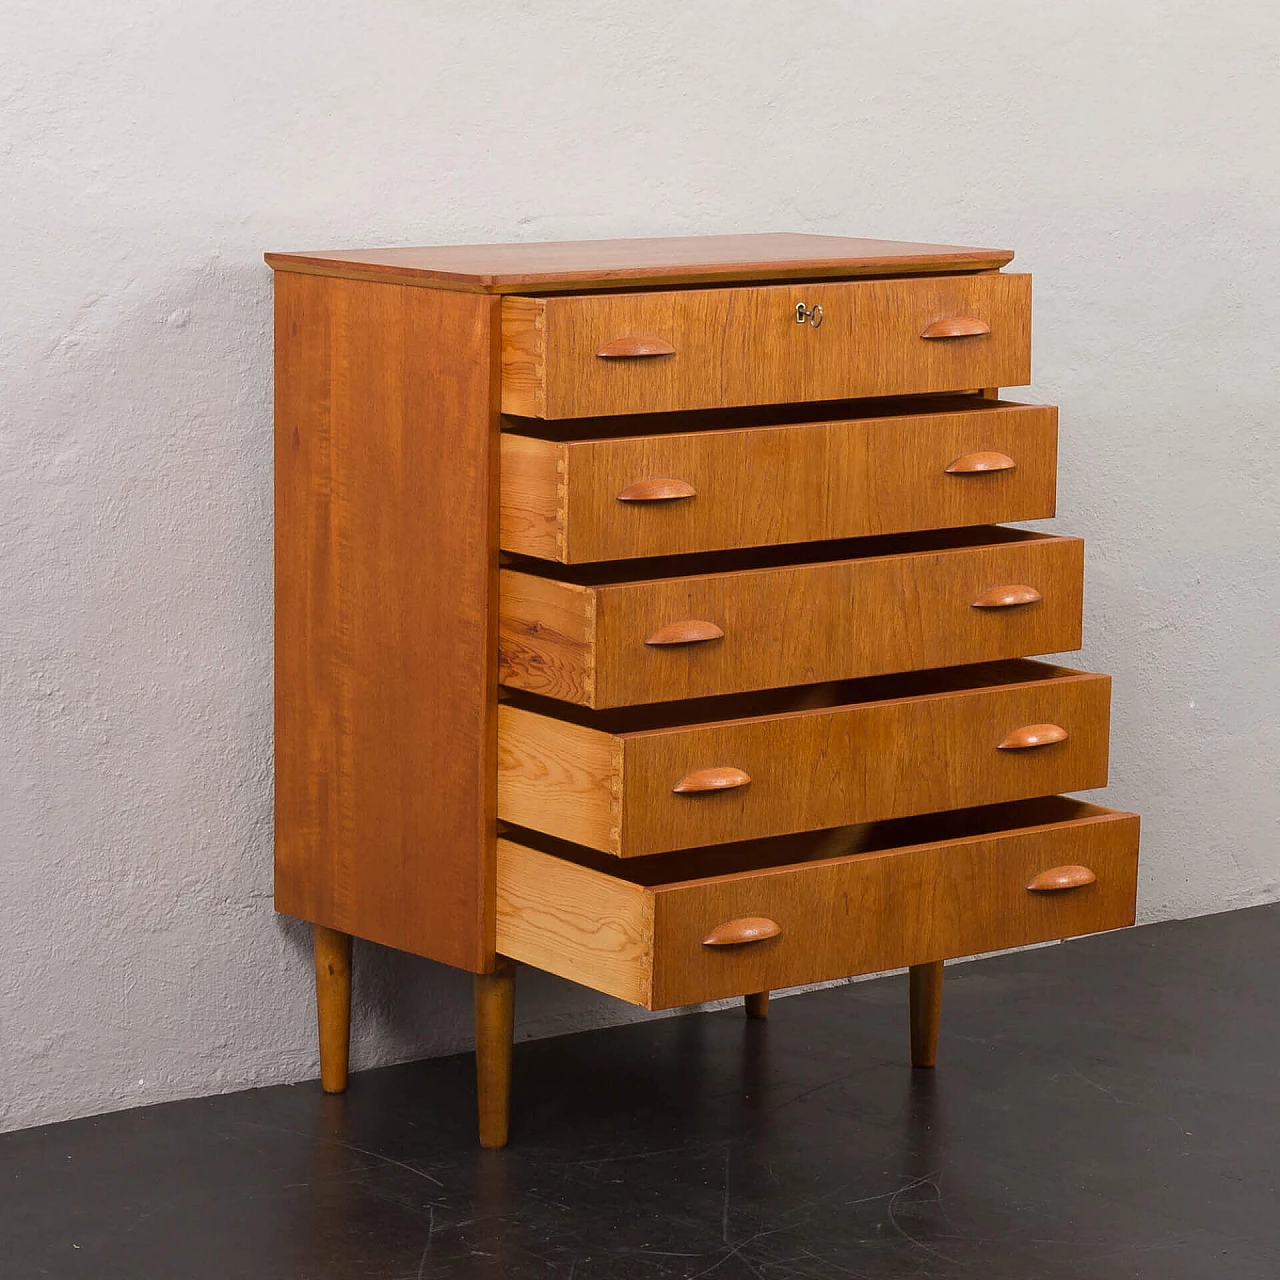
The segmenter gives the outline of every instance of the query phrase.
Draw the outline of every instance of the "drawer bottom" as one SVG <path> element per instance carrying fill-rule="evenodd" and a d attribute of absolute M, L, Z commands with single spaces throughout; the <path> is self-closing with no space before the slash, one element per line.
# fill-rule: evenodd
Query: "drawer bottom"
<path fill-rule="evenodd" d="M 498 840 L 497 952 L 652 1010 L 838 978 L 1118 928 L 1135 921 L 1139 817 L 1063 797 L 1048 798 L 631 860 L 623 864 L 572 845 L 527 833 Z"/>

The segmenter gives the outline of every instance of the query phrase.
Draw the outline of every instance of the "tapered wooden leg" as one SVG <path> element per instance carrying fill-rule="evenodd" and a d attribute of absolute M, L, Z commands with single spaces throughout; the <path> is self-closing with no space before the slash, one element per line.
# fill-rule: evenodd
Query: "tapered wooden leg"
<path fill-rule="evenodd" d="M 935 1066 L 941 1005 L 944 963 L 938 962 L 909 966 L 911 1059 L 913 1067 L 930 1068 Z"/>
<path fill-rule="evenodd" d="M 494 973 L 475 975 L 476 1061 L 480 1144 L 486 1148 L 502 1148 L 508 1142 L 511 1064 L 514 1018 L 515 963 L 499 956 Z"/>
<path fill-rule="evenodd" d="M 325 1093 L 342 1093 L 347 1087 L 350 1031 L 352 939 L 350 935 L 315 924 L 313 928 L 321 1085 Z"/>
<path fill-rule="evenodd" d="M 750 1019 L 764 1019 L 768 1017 L 769 999 L 769 990 L 746 994 L 744 998 L 746 1016 Z"/>

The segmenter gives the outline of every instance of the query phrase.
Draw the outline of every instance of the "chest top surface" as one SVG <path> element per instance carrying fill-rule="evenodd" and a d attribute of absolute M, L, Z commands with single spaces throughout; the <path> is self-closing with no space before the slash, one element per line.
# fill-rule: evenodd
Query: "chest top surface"
<path fill-rule="evenodd" d="M 266 254 L 266 260 L 274 269 L 494 294 L 726 283 L 753 279 L 792 280 L 995 270 L 1011 262 L 1014 252 L 1007 250 L 795 233 L 758 234 L 348 250 Z"/>

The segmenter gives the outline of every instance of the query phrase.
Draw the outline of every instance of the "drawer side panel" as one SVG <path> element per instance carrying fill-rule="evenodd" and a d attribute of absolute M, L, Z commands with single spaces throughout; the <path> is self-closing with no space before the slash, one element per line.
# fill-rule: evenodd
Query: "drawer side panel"
<path fill-rule="evenodd" d="M 638 1005 L 648 1005 L 652 1002 L 653 908 L 652 893 L 638 886 L 506 840 L 499 840 L 497 858 L 497 951 L 501 954 Z"/>

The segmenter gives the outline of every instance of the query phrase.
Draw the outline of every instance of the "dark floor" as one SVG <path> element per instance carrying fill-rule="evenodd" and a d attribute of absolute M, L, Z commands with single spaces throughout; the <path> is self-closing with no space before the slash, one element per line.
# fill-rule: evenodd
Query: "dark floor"
<path fill-rule="evenodd" d="M 747 1023 L 737 1012 L 690 1016 L 517 1046 L 512 1146 L 502 1153 L 475 1147 L 471 1060 L 462 1056 L 361 1074 L 345 1099 L 325 1099 L 314 1084 L 273 1088 L 77 1121 L 0 1137 L 0 1276 L 138 1280 L 572 1277 L 576 1280 L 898 1277 L 1244 1280 L 1280 1278 L 1280 1090 L 1276 1064 L 1280 1045 L 1280 905 L 1129 931 L 949 969 L 938 1071 L 913 1073 L 906 1064 L 906 979 L 887 979 L 776 1001 L 768 1024 Z"/>

